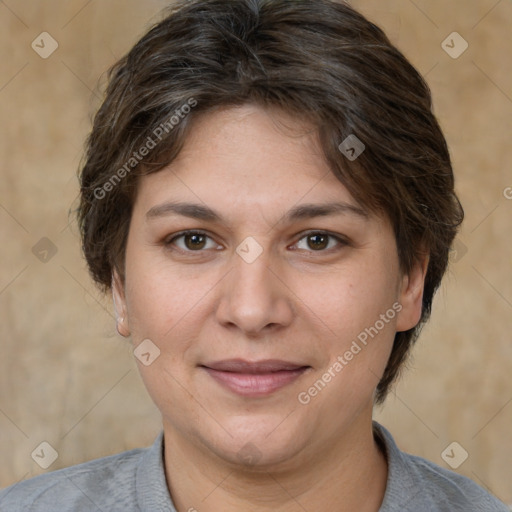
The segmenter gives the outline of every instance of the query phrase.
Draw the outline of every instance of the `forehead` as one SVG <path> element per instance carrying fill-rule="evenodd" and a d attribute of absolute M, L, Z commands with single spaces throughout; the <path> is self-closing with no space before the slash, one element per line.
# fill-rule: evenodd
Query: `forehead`
<path fill-rule="evenodd" d="M 223 204 L 227 207 L 236 208 L 239 214 L 252 209 L 264 210 L 288 208 L 299 202 L 340 201 L 358 206 L 343 184 L 336 178 L 325 159 L 314 127 L 276 110 L 269 110 L 249 104 L 239 107 L 231 107 L 201 115 L 194 122 L 180 154 L 169 166 L 161 171 L 143 177 L 140 182 L 137 202 L 143 202 L 148 209 L 168 199 L 201 202 L 207 205 Z"/>

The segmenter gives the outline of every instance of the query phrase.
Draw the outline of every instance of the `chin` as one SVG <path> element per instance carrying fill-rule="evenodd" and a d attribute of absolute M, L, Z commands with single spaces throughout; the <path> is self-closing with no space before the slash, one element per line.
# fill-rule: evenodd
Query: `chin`
<path fill-rule="evenodd" d="M 234 437 L 230 437 L 226 432 L 219 433 L 220 438 L 212 439 L 211 434 L 205 444 L 209 445 L 211 450 L 228 464 L 254 471 L 265 471 L 282 469 L 291 464 L 302 451 L 307 442 L 304 438 L 304 430 L 299 431 L 295 428 L 291 430 L 278 422 L 273 421 L 271 428 L 264 428 L 265 421 L 261 419 L 261 424 L 256 427 L 258 420 L 252 418 L 248 418 L 244 429 L 236 430 L 228 427 L 227 429 Z M 283 422 L 282 415 L 279 422 Z"/>

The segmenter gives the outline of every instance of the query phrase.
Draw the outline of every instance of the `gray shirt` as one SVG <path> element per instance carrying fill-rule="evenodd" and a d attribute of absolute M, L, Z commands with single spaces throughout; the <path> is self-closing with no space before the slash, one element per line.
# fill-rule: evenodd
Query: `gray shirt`
<path fill-rule="evenodd" d="M 83 511 L 106 512 L 176 512 L 166 484 L 163 456 L 163 434 L 161 433 L 150 448 L 133 450 L 49 473 L 18 483 L 0 492 L 0 512 L 79 512 Z M 380 512 L 510 512 L 506 506 L 469 479 L 451 471 L 442 468 L 422 458 L 407 454 L 399 450 L 389 432 L 374 422 L 374 431 L 377 439 L 385 450 L 388 461 L 388 476 L 386 492 Z M 194 510 L 193 503 L 188 510 Z"/>

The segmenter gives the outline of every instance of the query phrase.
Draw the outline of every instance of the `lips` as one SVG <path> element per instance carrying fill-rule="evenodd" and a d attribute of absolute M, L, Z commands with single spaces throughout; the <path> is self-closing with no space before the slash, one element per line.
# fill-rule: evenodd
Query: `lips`
<path fill-rule="evenodd" d="M 242 396 L 253 397 L 269 395 L 293 382 L 309 369 L 309 366 L 299 364 L 287 361 L 272 359 L 252 362 L 239 359 L 232 359 L 207 363 L 201 366 L 208 374 L 212 378 L 224 388 Z"/>

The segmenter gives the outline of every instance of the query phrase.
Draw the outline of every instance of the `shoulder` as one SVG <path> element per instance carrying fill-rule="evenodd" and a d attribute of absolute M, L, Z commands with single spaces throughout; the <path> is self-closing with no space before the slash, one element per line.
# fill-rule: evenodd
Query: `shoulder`
<path fill-rule="evenodd" d="M 59 512 L 87 510 L 103 510 L 106 505 L 108 510 L 122 510 L 128 512 L 136 510 L 135 480 L 138 465 L 148 449 L 136 449 L 116 455 L 95 460 L 45 474 L 26 480 L 0 491 L 0 511 L 5 512 L 34 512 L 54 510 L 58 507 Z"/>
<path fill-rule="evenodd" d="M 422 489 L 422 499 L 436 505 L 440 511 L 489 512 L 509 512 L 509 508 L 471 479 L 441 467 L 423 458 L 407 454 L 402 455 L 406 459 L 412 480 L 416 485 L 417 490 Z"/>
<path fill-rule="evenodd" d="M 387 453 L 389 472 L 386 492 L 380 512 L 391 512 L 407 510 L 428 510 L 434 512 L 509 512 L 509 508 L 473 481 L 466 477 L 441 467 L 423 458 L 405 453 L 399 450 L 390 433 L 380 425 L 374 423 L 374 430 L 377 436 L 383 441 Z"/>

